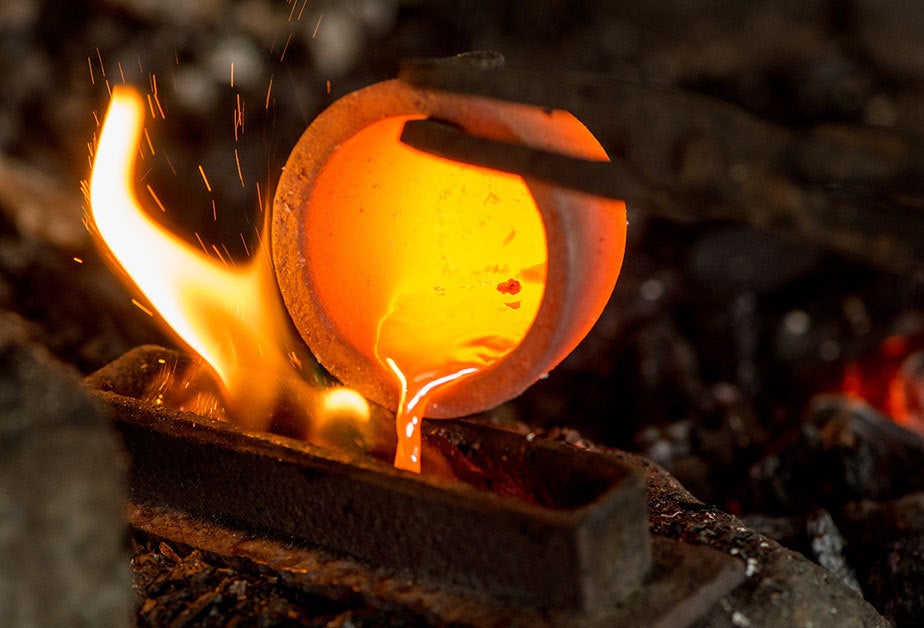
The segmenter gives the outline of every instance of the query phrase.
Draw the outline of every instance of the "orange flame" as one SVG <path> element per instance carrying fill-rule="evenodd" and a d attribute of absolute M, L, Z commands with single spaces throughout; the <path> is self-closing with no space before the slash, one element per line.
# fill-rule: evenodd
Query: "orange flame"
<path fill-rule="evenodd" d="M 211 260 L 155 223 L 145 212 L 134 190 L 133 176 L 145 109 L 141 98 L 134 90 L 120 87 L 113 89 L 111 102 L 99 138 L 89 188 L 90 218 L 100 238 L 116 263 L 179 338 L 212 367 L 223 384 L 225 398 L 237 418 L 252 429 L 266 429 L 277 397 L 283 384 L 291 385 L 297 378 L 285 355 L 284 346 L 286 337 L 283 311 L 274 283 L 266 247 L 262 247 L 247 264 L 237 267 L 223 266 Z"/>
<path fill-rule="evenodd" d="M 924 364 L 924 337 L 919 336 L 894 336 L 887 338 L 873 351 L 859 360 L 847 363 L 844 367 L 840 384 L 840 391 L 851 397 L 865 401 L 903 427 L 924 434 Z"/>

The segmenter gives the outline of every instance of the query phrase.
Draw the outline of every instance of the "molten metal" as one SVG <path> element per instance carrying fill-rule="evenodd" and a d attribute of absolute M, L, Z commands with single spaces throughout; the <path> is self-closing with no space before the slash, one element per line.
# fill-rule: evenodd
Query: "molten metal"
<path fill-rule="evenodd" d="M 606 160 L 606 155 L 589 131 L 567 112 L 414 89 L 398 81 L 388 81 L 355 92 L 335 103 L 311 124 L 289 157 L 275 197 L 272 239 L 274 264 L 286 305 L 307 345 L 331 373 L 373 400 L 397 411 L 398 452 L 396 465 L 419 471 L 419 424 L 424 415 L 443 419 L 485 410 L 515 396 L 561 361 L 589 331 L 610 295 L 621 265 L 625 238 L 625 207 L 622 202 L 596 198 L 494 170 L 439 158 L 401 145 L 399 137 L 406 121 L 430 116 L 453 123 L 471 132 L 593 160 Z"/>

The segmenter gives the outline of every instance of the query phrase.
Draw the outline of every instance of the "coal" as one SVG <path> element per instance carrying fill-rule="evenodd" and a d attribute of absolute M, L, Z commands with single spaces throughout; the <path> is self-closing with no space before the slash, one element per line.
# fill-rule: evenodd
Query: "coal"
<path fill-rule="evenodd" d="M 805 513 L 820 505 L 837 512 L 847 502 L 864 499 L 885 500 L 924 490 L 924 438 L 899 426 L 863 402 L 840 396 L 821 396 L 813 402 L 808 419 L 795 436 L 783 444 L 781 452 L 771 454 L 752 468 L 747 509 L 753 512 L 780 513 Z"/>
<path fill-rule="evenodd" d="M 849 543 L 848 554 L 868 598 L 883 614 L 897 626 L 918 626 L 924 614 L 924 524 L 924 493 L 915 493 L 896 500 L 881 502 L 865 500 L 848 504 L 844 512 L 844 531 Z"/>
<path fill-rule="evenodd" d="M 838 628 L 845 626 L 888 626 L 888 622 L 853 589 L 847 586 L 832 573 L 747 526 L 742 520 L 696 499 L 662 468 L 640 457 L 630 454 L 620 454 L 628 463 L 640 465 L 647 469 L 650 529 L 654 538 L 662 536 L 692 544 L 706 546 L 736 557 L 744 563 L 746 579 L 743 584 L 725 596 L 696 622 L 695 626 L 758 626 L 811 625 Z"/>
<path fill-rule="evenodd" d="M 863 592 L 852 567 L 848 562 L 845 550 L 846 542 L 829 511 L 818 509 L 805 516 L 772 516 L 753 514 L 742 517 L 743 521 L 751 528 L 773 539 L 788 548 L 799 552 L 825 568 L 840 579 L 845 585 L 862 594 Z"/>

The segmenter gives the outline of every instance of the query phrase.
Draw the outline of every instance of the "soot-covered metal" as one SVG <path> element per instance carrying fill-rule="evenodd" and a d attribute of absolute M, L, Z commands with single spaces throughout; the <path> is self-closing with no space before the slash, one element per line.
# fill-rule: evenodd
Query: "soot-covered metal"
<path fill-rule="evenodd" d="M 625 597 L 639 586 L 650 565 L 651 545 L 647 530 L 644 480 L 641 473 L 600 452 L 590 452 L 461 421 L 443 421 L 426 424 L 426 438 L 458 452 L 459 477 L 480 485 L 397 471 L 378 461 L 323 449 L 285 437 L 244 432 L 228 424 L 134 399 L 157 370 L 175 367 L 181 356 L 159 348 L 139 348 L 92 376 L 89 382 L 115 411 L 117 425 L 131 457 L 130 484 L 132 502 L 176 508 L 198 517 L 259 531 L 273 537 L 318 548 L 368 564 L 408 572 L 428 581 L 519 603 L 585 612 Z M 502 496 L 490 490 L 492 479 L 470 469 L 494 465 L 494 477 L 512 478 L 523 487 L 521 497 Z"/>

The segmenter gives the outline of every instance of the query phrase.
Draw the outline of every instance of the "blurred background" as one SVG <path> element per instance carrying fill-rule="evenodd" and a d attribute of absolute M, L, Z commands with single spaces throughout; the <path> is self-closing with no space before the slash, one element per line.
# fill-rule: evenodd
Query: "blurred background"
<path fill-rule="evenodd" d="M 168 211 L 156 215 L 183 237 L 241 260 L 256 237 L 281 167 L 304 128 L 327 104 L 354 89 L 396 76 L 402 60 L 482 49 L 501 52 L 509 68 L 540 73 L 546 80 L 585 73 L 640 83 L 652 93 L 696 99 L 720 121 L 728 114 L 769 135 L 785 134 L 795 166 L 779 175 L 783 189 L 843 194 L 845 211 L 876 201 L 872 222 L 861 221 L 850 246 L 833 249 L 827 239 L 760 218 L 760 207 L 732 207 L 716 220 L 711 194 L 677 196 L 687 206 L 682 221 L 653 206 L 629 205 L 630 233 L 625 266 L 610 305 L 590 336 L 566 362 L 522 397 L 490 413 L 495 422 L 521 421 L 536 429 L 575 429 L 591 440 L 644 453 L 676 474 L 698 497 L 733 512 L 795 512 L 822 495 L 768 498 L 762 469 L 804 440 L 808 403 L 818 393 L 887 389 L 897 376 L 905 389 L 905 425 L 922 420 L 913 395 L 924 392 L 920 354 L 924 327 L 924 278 L 920 255 L 893 265 L 876 248 L 903 220 L 915 225 L 924 203 L 924 6 L 913 0 L 702 1 L 660 0 L 638 4 L 603 1 L 331 0 L 4 0 L 0 12 L 0 304 L 34 342 L 76 372 L 86 375 L 138 343 L 174 343 L 138 307 L 99 257 L 82 223 L 81 181 L 89 175 L 89 153 L 112 86 L 125 81 L 157 96 L 166 116 L 150 123 L 156 156 L 146 161 L 141 183 L 152 185 Z M 708 136 L 701 152 L 625 143 L 626 155 L 660 164 L 658 187 L 669 195 L 694 181 L 700 190 L 718 189 L 743 171 L 714 166 L 711 150 L 732 141 L 760 152 L 764 135 L 731 136 Z M 851 154 L 802 149 L 821 127 L 858 139 Z M 658 99 L 638 123 L 659 125 Z M 824 180 L 843 163 L 846 174 L 837 181 Z M 728 220 L 735 210 L 759 219 Z M 880 398 L 879 413 L 899 413 Z M 618 111 L 620 93 L 607 96 Z"/>

